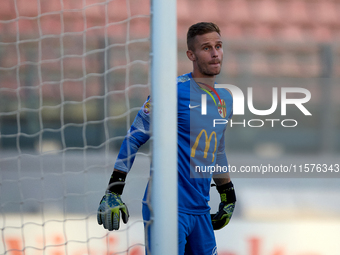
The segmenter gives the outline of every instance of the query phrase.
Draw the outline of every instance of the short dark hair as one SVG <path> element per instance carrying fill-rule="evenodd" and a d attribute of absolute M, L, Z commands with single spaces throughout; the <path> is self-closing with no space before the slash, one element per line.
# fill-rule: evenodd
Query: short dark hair
<path fill-rule="evenodd" d="M 219 27 L 215 24 L 210 22 L 202 22 L 194 24 L 190 27 L 187 33 L 187 44 L 188 50 L 194 50 L 194 38 L 198 35 L 202 35 L 207 33 L 216 32 L 220 35 L 221 35 Z"/>

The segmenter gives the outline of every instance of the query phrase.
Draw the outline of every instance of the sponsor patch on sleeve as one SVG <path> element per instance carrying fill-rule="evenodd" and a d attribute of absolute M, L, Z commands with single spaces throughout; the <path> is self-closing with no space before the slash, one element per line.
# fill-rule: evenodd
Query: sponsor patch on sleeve
<path fill-rule="evenodd" d="M 143 111 L 145 114 L 149 114 L 150 112 L 150 96 L 143 105 L 143 108 L 142 106 Z"/>

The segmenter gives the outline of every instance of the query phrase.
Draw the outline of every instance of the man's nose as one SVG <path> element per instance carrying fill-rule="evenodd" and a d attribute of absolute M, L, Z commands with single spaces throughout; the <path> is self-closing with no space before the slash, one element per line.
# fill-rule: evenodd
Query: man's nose
<path fill-rule="evenodd" d="M 214 47 L 212 50 L 212 57 L 218 57 L 218 52 Z"/>

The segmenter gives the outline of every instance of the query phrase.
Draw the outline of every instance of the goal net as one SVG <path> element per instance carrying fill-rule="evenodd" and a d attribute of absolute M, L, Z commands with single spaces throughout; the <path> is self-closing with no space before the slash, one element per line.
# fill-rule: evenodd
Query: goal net
<path fill-rule="evenodd" d="M 133 167 L 127 179 L 127 185 L 122 197 L 130 211 L 130 219 L 127 225 L 121 223 L 120 230 L 110 233 L 97 224 L 96 215 L 99 202 L 105 191 L 121 143 L 135 116 L 150 92 L 149 66 L 150 38 L 150 2 L 146 0 L 3 0 L 0 9 L 0 207 L 0 254 L 16 255 L 23 254 L 69 255 L 102 254 L 144 254 L 144 242 L 143 221 L 141 215 L 141 199 L 148 179 L 151 152 L 147 143 L 137 155 L 138 166 Z"/>

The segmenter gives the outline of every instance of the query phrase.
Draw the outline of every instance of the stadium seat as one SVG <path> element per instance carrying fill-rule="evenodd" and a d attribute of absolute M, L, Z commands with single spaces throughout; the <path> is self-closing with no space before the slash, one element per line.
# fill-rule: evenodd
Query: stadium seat
<path fill-rule="evenodd" d="M 296 57 L 293 52 L 284 52 L 281 56 L 277 64 L 277 70 L 276 70 L 278 75 L 286 76 L 291 77 L 297 77 L 301 76 L 301 74 L 299 66 L 297 62 Z"/>
<path fill-rule="evenodd" d="M 83 6 L 83 1 L 63 1 L 63 10 L 82 10 Z M 89 5 L 89 3 L 86 4 Z"/>
<path fill-rule="evenodd" d="M 126 0 L 116 0 L 108 2 L 107 6 L 109 18 L 109 23 L 121 21 L 126 20 L 128 17 L 127 9 Z"/>
<path fill-rule="evenodd" d="M 130 10 L 131 12 L 131 16 L 140 15 L 149 15 L 150 13 L 150 1 L 148 0 L 129 0 L 129 4 Z"/>
<path fill-rule="evenodd" d="M 303 61 L 300 68 L 302 72 L 305 77 L 317 77 L 320 75 L 321 69 L 321 64 L 318 50 L 315 46 L 314 49 L 310 50 L 306 54 L 303 58 Z"/>
<path fill-rule="evenodd" d="M 52 34 L 56 34 L 56 35 L 60 34 L 62 30 L 61 29 L 60 15 L 58 14 L 53 14 L 55 15 L 50 15 L 42 16 L 40 19 L 41 28 L 42 32 L 43 35 Z"/>
<path fill-rule="evenodd" d="M 1 95 L 4 97 L 9 98 L 7 99 L 17 100 L 17 96 L 15 90 L 16 88 L 17 90 L 17 84 L 16 80 L 12 80 L 14 81 L 7 81 L 2 83 L 2 87 L 4 88 L 8 88 L 13 90 L 14 91 L 10 91 L 6 90 L 1 92 Z"/>
<path fill-rule="evenodd" d="M 47 1 L 40 1 L 40 5 L 41 11 L 42 14 L 52 12 L 57 12 L 61 11 L 61 5 L 60 0 L 51 0 Z"/>
<path fill-rule="evenodd" d="M 127 22 L 119 24 L 115 23 L 108 24 L 110 25 L 108 26 L 107 27 L 107 32 L 108 34 L 112 39 L 115 43 L 125 43 L 126 39 L 127 29 Z"/>
<path fill-rule="evenodd" d="M 150 34 L 150 19 L 147 17 L 143 17 L 139 18 L 135 18 L 130 21 L 130 39 L 143 38 Z"/>
<path fill-rule="evenodd" d="M 67 24 L 63 26 L 64 32 L 83 32 L 84 30 L 84 22 L 83 18 L 78 18 L 81 17 L 81 12 L 64 12 L 63 16 L 64 22 L 64 24 Z"/>
<path fill-rule="evenodd" d="M 312 38 L 316 41 L 321 42 L 328 42 L 332 41 L 332 33 L 329 27 L 327 26 L 326 26 L 319 25 L 315 26 L 313 33 L 314 38 Z"/>
<path fill-rule="evenodd" d="M 285 11 L 285 15 L 283 15 L 287 18 L 285 20 L 290 23 L 292 23 L 298 25 L 305 25 L 310 23 L 312 19 L 311 20 L 311 15 L 309 11 L 309 6 L 305 0 L 292 0 L 287 2 L 287 7 Z"/>
<path fill-rule="evenodd" d="M 251 58 L 251 71 L 253 75 L 266 76 L 270 76 L 271 73 L 268 61 L 266 57 L 262 52 L 258 51 L 254 51 Z"/>
<path fill-rule="evenodd" d="M 259 40 L 273 40 L 275 36 L 274 33 L 274 27 L 267 24 L 257 24 L 259 25 L 255 26 L 253 34 L 254 39 Z"/>
<path fill-rule="evenodd" d="M 237 23 L 237 24 L 241 25 L 253 23 L 253 20 L 251 16 L 250 9 L 250 8 L 247 1 L 245 0 L 231 0 L 229 1 L 221 1 L 220 3 L 221 9 L 225 11 L 223 14 L 224 14 L 225 19 L 229 22 Z"/>
<path fill-rule="evenodd" d="M 253 4 L 254 11 L 255 13 L 255 17 L 256 21 L 258 21 L 262 23 L 273 24 L 271 25 L 277 24 L 282 22 L 282 17 L 281 19 L 279 11 L 276 0 L 261 0 L 259 1 L 254 1 Z"/>
<path fill-rule="evenodd" d="M 317 1 L 314 6 L 313 20 L 315 20 L 318 24 L 325 25 L 333 26 L 336 25 L 340 26 L 340 17 L 339 10 L 337 10 L 336 6 L 333 1 L 328 0 L 325 0 L 321 1 Z"/>
<path fill-rule="evenodd" d="M 66 97 L 70 100 L 82 100 L 83 98 L 83 90 L 84 86 L 82 81 L 64 81 L 63 84 L 63 92 Z M 89 87 L 88 85 L 87 87 Z"/>
<path fill-rule="evenodd" d="M 192 71 L 192 63 L 186 59 L 182 59 L 182 60 L 178 62 L 178 66 L 177 67 L 178 73 L 188 73 Z"/>
<path fill-rule="evenodd" d="M 0 14 L 1 20 L 6 20 L 15 19 L 16 17 L 15 10 L 14 1 L 4 1 L 1 3 Z"/>
<path fill-rule="evenodd" d="M 334 48 L 334 63 L 335 61 L 334 70 L 334 76 L 339 77 L 340 77 L 340 48 L 337 44 Z M 338 87 L 340 87 L 339 85 Z M 340 95 L 339 93 L 338 95 Z"/>
<path fill-rule="evenodd" d="M 301 27 L 300 27 L 296 25 L 288 25 L 284 27 L 279 31 L 279 39 L 286 41 L 293 42 L 301 42 L 305 41 L 305 37 L 304 32 Z"/>
<path fill-rule="evenodd" d="M 23 0 L 19 0 L 15 2 L 19 13 L 19 16 L 30 17 L 36 17 L 38 14 L 38 1 L 31 1 Z"/>
<path fill-rule="evenodd" d="M 106 5 L 100 4 L 92 4 L 90 5 L 87 1 L 87 5 L 85 9 L 86 17 L 88 19 L 93 19 L 97 20 L 94 22 L 98 23 L 101 20 L 105 20 L 106 10 L 105 11 Z"/>
<path fill-rule="evenodd" d="M 57 95 L 60 95 L 60 84 L 54 84 L 46 83 L 41 85 L 42 97 L 45 99 L 43 100 L 52 99 L 56 100 Z"/>
<path fill-rule="evenodd" d="M 38 25 L 37 20 L 21 19 L 19 19 L 19 31 L 21 32 L 20 37 L 21 41 L 25 36 L 25 38 L 30 37 L 30 38 L 38 36 L 36 32 L 37 30 L 38 32 Z M 13 30 L 16 31 L 16 30 L 17 29 Z"/>
<path fill-rule="evenodd" d="M 190 1 L 177 1 L 177 15 L 179 22 L 183 21 L 184 20 L 190 20 L 192 15 L 192 8 L 190 8 L 191 6 Z"/>
<path fill-rule="evenodd" d="M 238 24 L 234 24 L 230 23 L 232 24 L 228 24 L 222 27 L 221 30 L 222 36 L 228 40 L 233 39 L 239 39 L 244 38 L 243 31 L 241 27 L 242 26 L 236 25 Z"/>
<path fill-rule="evenodd" d="M 218 3 L 219 5 L 219 1 L 215 0 L 208 0 L 210 1 L 203 0 L 196 1 L 194 2 L 201 7 L 196 9 L 200 12 L 197 13 L 198 17 L 204 17 L 204 20 L 210 21 L 218 24 L 221 26 L 225 23 L 223 19 L 220 19 L 220 15 L 222 14 L 222 17 L 225 17 L 225 10 L 219 8 Z"/>
<path fill-rule="evenodd" d="M 240 70 L 239 64 L 236 56 L 235 53 L 230 52 L 230 53 L 225 54 L 225 58 L 223 68 L 227 75 L 231 77 L 236 76 L 239 74 Z"/>

